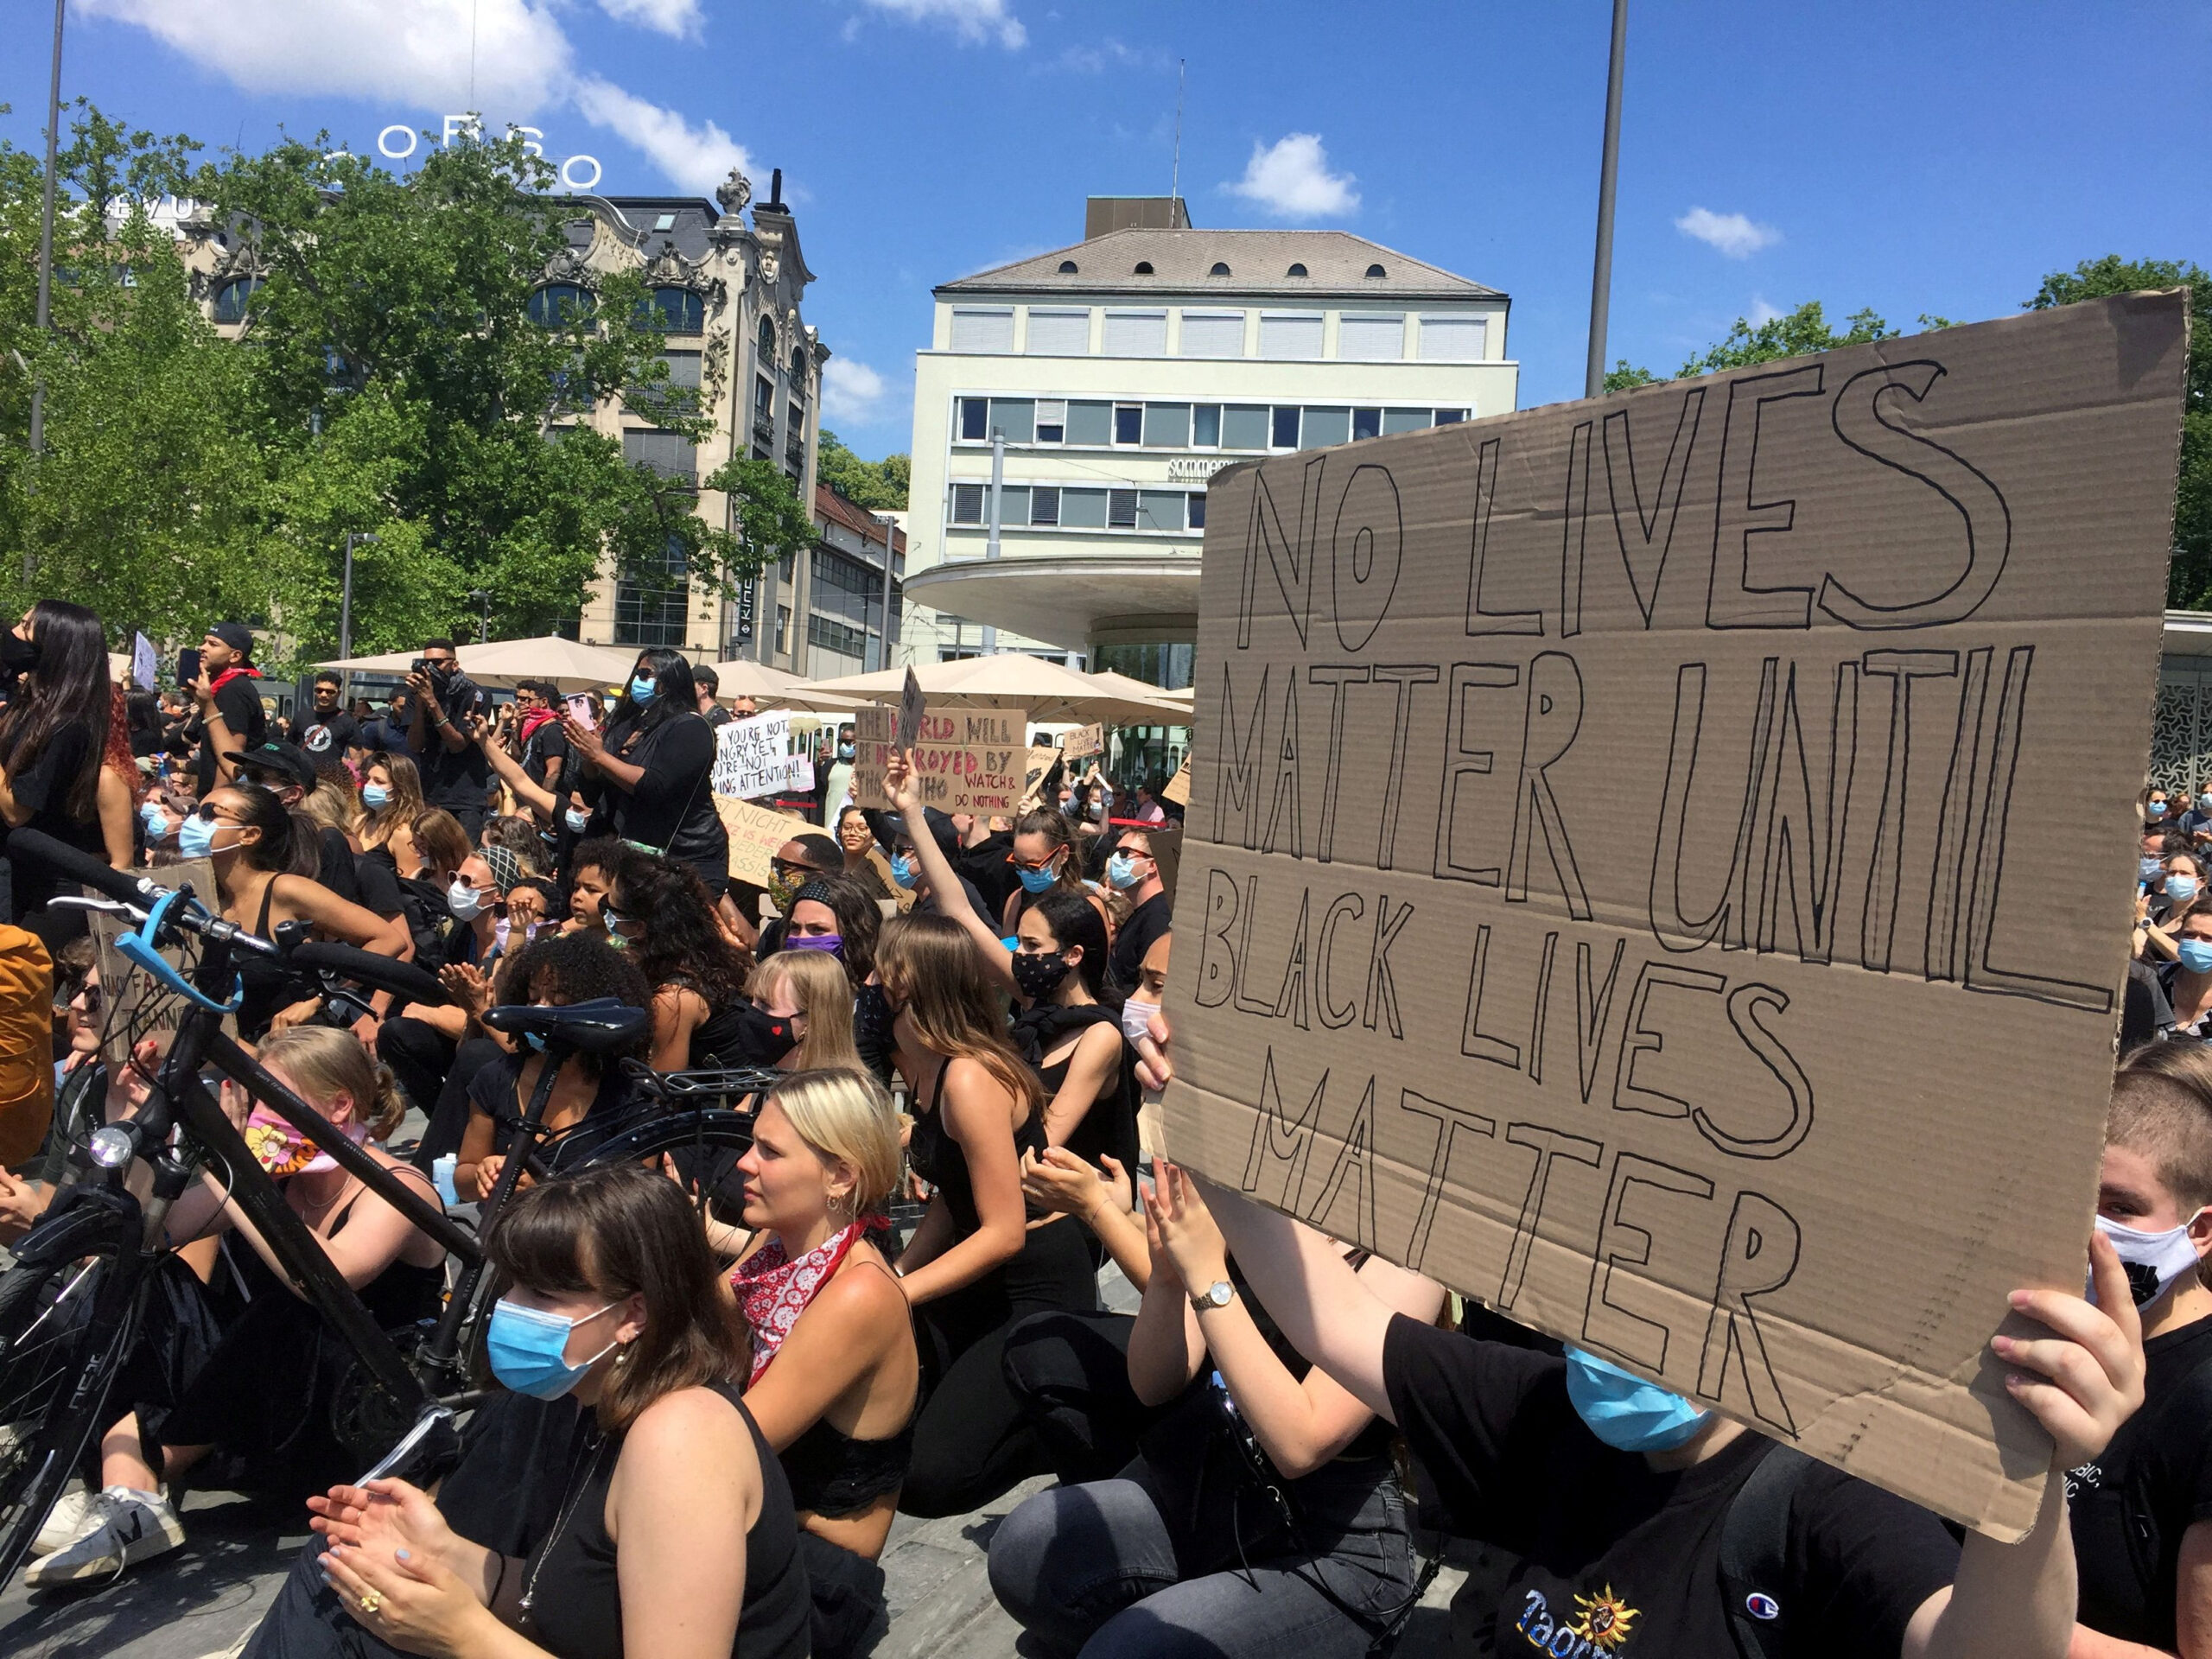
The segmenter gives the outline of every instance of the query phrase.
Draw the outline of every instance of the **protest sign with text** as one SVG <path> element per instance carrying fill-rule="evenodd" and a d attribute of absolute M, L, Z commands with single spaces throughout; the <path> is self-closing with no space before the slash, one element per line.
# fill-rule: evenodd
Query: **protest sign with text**
<path fill-rule="evenodd" d="M 912 743 L 915 785 L 925 805 L 943 811 L 1010 816 L 1018 810 L 1027 781 L 1028 748 L 1025 734 L 1026 711 L 1019 707 L 928 709 L 918 717 L 918 741 Z M 856 728 L 855 801 L 865 807 L 888 807 L 883 790 L 883 765 L 889 753 L 889 710 L 861 710 Z"/>
<path fill-rule="evenodd" d="M 2050 1449 L 1986 1346 L 2019 1285 L 2082 1286 L 2138 854 L 2128 809 L 2142 785 L 2161 635 L 2186 340 L 2181 295 L 2110 299 L 1232 469 L 1211 480 L 1192 766 L 1169 1011 L 1179 1057 L 1165 1105 L 1170 1150 L 1208 1174 L 1996 1537 L 2018 1537 L 2034 1518 Z"/>
<path fill-rule="evenodd" d="M 714 792 L 747 800 L 776 793 L 804 793 L 814 787 L 813 762 L 805 753 L 792 753 L 789 712 L 781 711 L 729 721 L 717 732 L 717 750 L 710 783 Z"/>
<path fill-rule="evenodd" d="M 715 809 L 728 834 L 729 847 L 729 874 L 733 878 L 763 887 L 771 884 L 772 855 L 786 842 L 814 827 L 804 820 L 781 814 L 743 800 L 717 792 L 713 798 Z"/>

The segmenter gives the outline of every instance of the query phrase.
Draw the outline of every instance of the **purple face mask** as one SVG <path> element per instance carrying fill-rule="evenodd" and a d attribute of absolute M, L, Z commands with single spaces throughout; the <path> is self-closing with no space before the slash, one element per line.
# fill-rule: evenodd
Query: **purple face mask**
<path fill-rule="evenodd" d="M 823 951 L 842 958 L 842 936 L 837 934 L 805 936 L 791 935 L 786 937 L 784 946 L 787 949 L 817 950 Z"/>

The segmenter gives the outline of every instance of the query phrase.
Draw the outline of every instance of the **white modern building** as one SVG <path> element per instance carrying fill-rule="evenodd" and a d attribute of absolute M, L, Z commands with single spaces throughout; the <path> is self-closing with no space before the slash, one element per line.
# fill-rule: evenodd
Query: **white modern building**
<path fill-rule="evenodd" d="M 966 656 L 990 647 L 1063 652 L 1168 686 L 1189 683 L 1208 477 L 1230 461 L 1499 414 L 1515 408 L 1519 366 L 1508 354 L 1506 295 L 1361 238 L 1337 231 L 1193 230 L 1180 198 L 1091 198 L 1084 242 L 937 288 L 932 344 L 918 354 L 903 654 L 914 661 Z M 998 527 L 996 556 L 989 547 L 995 494 Z"/>

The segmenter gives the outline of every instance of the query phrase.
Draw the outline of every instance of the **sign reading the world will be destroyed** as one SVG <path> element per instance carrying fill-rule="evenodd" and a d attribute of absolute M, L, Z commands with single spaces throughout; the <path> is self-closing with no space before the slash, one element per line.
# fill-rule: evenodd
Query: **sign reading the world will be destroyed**
<path fill-rule="evenodd" d="M 2016 1286 L 2082 1287 L 2137 862 L 2134 823 L 2157 677 L 2186 343 L 2182 295 L 2116 298 L 1223 471 L 1211 481 L 1192 763 L 1169 1012 L 1180 1058 L 1165 1104 L 1171 1154 L 1236 1187 L 1994 1536 L 2018 1537 L 2035 1516 L 2050 1447 L 1987 1349 Z"/>
<path fill-rule="evenodd" d="M 1018 811 L 1027 786 L 1029 751 L 1026 734 L 1026 710 L 1019 707 L 928 708 L 915 719 L 916 736 L 912 745 L 915 785 L 925 805 L 947 812 L 1011 816 Z M 892 753 L 897 717 L 889 707 L 871 707 L 856 712 L 854 798 L 861 807 L 888 807 L 883 772 Z"/>

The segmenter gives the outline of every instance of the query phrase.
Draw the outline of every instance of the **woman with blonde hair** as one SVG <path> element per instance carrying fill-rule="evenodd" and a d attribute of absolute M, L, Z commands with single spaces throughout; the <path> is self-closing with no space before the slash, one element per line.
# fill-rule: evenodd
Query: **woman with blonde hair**
<path fill-rule="evenodd" d="M 245 1308 L 168 1411 L 134 1410 L 108 1430 L 101 1444 L 102 1489 L 82 1502 L 83 1529 L 32 1567 L 26 1581 L 46 1586 L 105 1579 L 185 1541 L 167 1485 L 216 1449 L 226 1453 L 225 1484 L 294 1503 L 358 1471 L 358 1453 L 336 1438 L 332 1407 L 356 1357 L 232 1204 L 217 1172 L 209 1171 L 169 1209 L 166 1227 L 173 1245 L 233 1230 L 252 1248 L 227 1252 L 251 1295 Z M 283 1197 L 381 1327 L 397 1330 L 437 1315 L 442 1302 L 445 1249 L 283 1119 L 226 1082 L 221 1102 L 258 1162 L 280 1182 Z M 373 1143 L 397 1130 L 406 1107 L 395 1082 L 349 1032 L 299 1025 L 270 1033 L 257 1047 L 265 1069 L 378 1164 L 438 1203 L 429 1178 Z"/>
<path fill-rule="evenodd" d="M 820 951 L 785 950 L 772 957 L 755 969 L 748 990 L 753 1001 L 772 1020 L 786 1022 L 796 1044 L 778 1064 L 780 1069 L 798 1073 L 842 1068 L 856 1071 L 867 1071 L 854 1039 L 854 992 L 842 967 L 836 959 Z"/>
<path fill-rule="evenodd" d="M 1082 1231 L 1057 1214 L 1032 1218 L 1020 1186 L 1022 1153 L 1046 1151 L 1043 1087 L 1007 1039 L 994 988 L 964 928 L 944 915 L 912 913 L 886 922 L 877 952 L 878 973 L 891 1010 L 897 1063 L 915 1102 L 907 1154 L 912 1168 L 937 1189 L 925 1217 L 898 1262 L 921 1345 L 926 1395 L 901 1509 L 928 1518 L 978 1508 L 1050 1462 L 1007 1384 L 1001 1360 L 1012 1326 L 1034 1313 L 1096 1309 L 1096 1280 Z"/>
<path fill-rule="evenodd" d="M 756 1115 L 753 1145 L 737 1166 L 745 1177 L 743 1220 L 759 1231 L 729 1281 L 752 1335 L 751 1375 L 745 1401 L 784 1467 L 802 1529 L 800 1549 L 814 1593 L 812 1655 L 825 1659 L 865 1651 L 884 1621 L 883 1574 L 874 1564 L 887 1539 L 912 1449 L 919 1368 L 916 1344 L 897 1279 L 874 1240 L 886 1226 L 883 1211 L 901 1173 L 899 1125 L 887 1091 L 857 1068 L 797 1072 L 772 1090 Z"/>

